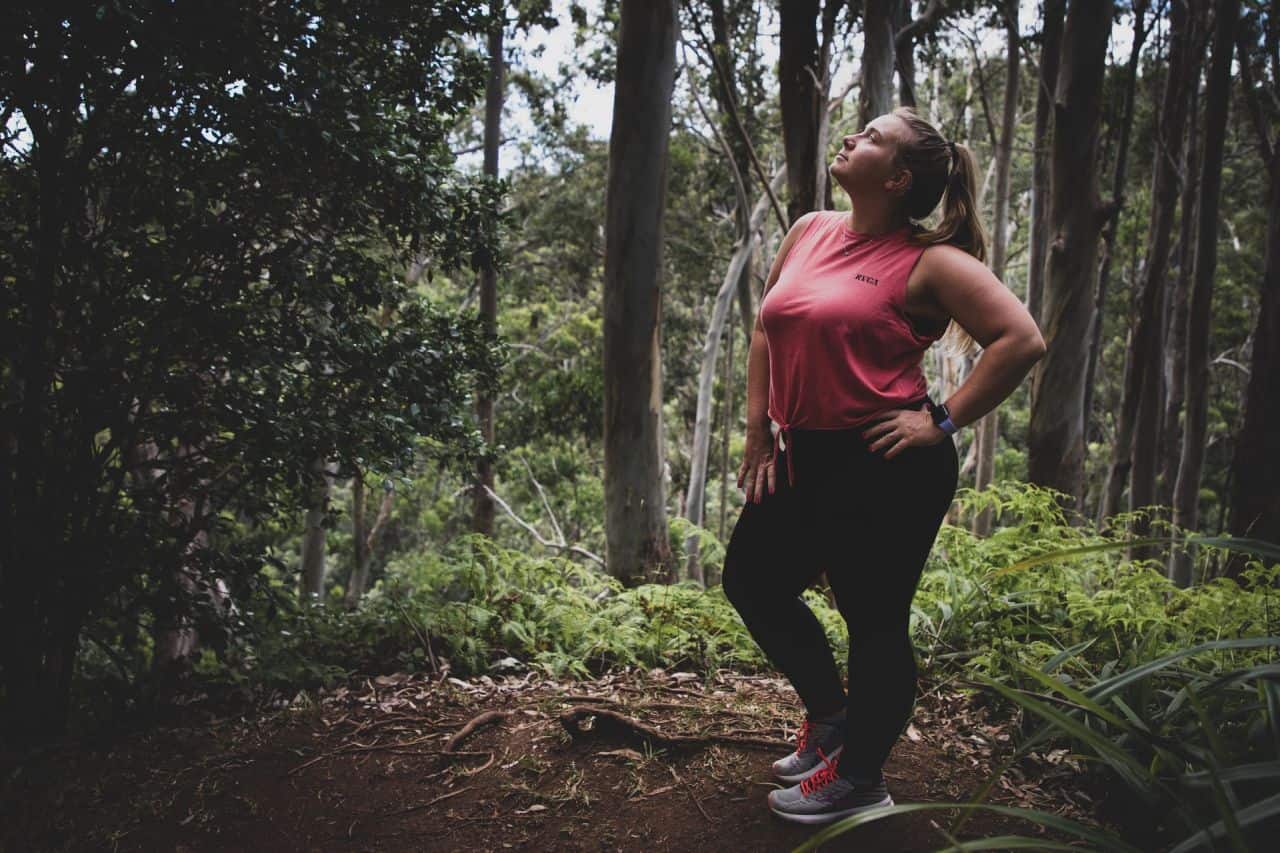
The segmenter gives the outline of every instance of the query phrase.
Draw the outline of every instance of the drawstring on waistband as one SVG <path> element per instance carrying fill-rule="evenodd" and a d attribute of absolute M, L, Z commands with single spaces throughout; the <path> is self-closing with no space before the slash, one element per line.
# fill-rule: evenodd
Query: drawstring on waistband
<path fill-rule="evenodd" d="M 793 463 L 794 445 L 793 436 L 788 425 L 779 424 L 775 423 L 779 427 L 774 433 L 773 442 L 774 446 L 773 453 L 773 460 L 776 472 L 777 464 L 777 457 L 780 450 L 786 450 L 787 462 L 787 481 L 789 486 L 794 487 L 794 476 Z"/>

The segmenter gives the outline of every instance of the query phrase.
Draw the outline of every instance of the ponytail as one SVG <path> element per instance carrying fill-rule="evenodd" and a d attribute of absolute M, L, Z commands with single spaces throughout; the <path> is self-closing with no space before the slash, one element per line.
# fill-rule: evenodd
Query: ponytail
<path fill-rule="evenodd" d="M 965 145 L 947 141 L 931 124 L 920 117 L 910 107 L 899 107 L 892 112 L 912 129 L 912 139 L 899 145 L 898 156 L 903 166 L 912 173 L 912 181 L 904 200 L 908 217 L 917 222 L 930 216 L 945 196 L 941 219 L 931 230 L 917 224 L 912 240 L 920 244 L 950 243 L 985 263 L 987 236 L 979 215 L 977 203 L 976 163 L 972 153 Z M 969 334 L 952 320 L 943 335 L 943 346 L 955 354 L 972 356 L 979 347 Z"/>

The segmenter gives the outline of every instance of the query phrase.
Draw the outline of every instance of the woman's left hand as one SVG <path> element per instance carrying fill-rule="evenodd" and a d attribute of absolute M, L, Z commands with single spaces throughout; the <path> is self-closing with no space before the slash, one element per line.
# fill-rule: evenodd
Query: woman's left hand
<path fill-rule="evenodd" d="M 874 452 L 887 447 L 884 458 L 891 459 L 909 447 L 934 445 L 946 437 L 946 433 L 933 423 L 927 402 L 919 410 L 897 409 L 878 414 L 872 418 L 870 425 L 862 433 L 864 439 L 875 439 L 868 447 Z"/>

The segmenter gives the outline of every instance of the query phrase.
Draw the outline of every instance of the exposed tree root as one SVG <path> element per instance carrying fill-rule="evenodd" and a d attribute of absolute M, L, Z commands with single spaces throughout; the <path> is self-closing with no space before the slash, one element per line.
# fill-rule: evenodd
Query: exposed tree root
<path fill-rule="evenodd" d="M 782 740 L 760 737 L 745 737 L 713 734 L 699 735 L 668 735 L 647 724 L 606 708 L 583 706 L 575 706 L 562 713 L 559 717 L 560 724 L 575 738 L 586 734 L 579 723 L 590 716 L 597 719 L 592 731 L 615 734 L 634 740 L 647 741 L 656 745 L 676 749 L 692 749 L 719 743 L 731 744 L 742 747 L 753 747 L 765 749 L 790 748 L 794 745 Z"/>
<path fill-rule="evenodd" d="M 511 712 L 499 710 L 489 710 L 478 715 L 465 724 L 462 728 L 449 739 L 442 750 L 445 754 L 452 752 L 463 740 L 480 727 L 505 719 Z"/>

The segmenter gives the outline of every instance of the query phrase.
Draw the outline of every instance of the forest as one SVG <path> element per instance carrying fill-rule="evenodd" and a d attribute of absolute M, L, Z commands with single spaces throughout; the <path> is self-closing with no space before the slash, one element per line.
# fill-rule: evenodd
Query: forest
<path fill-rule="evenodd" d="M 0 850 L 746 849 L 1236 851 L 1269 849 L 1280 816 L 1280 0 L 112 0 L 11 0 L 0 9 L 0 746 Z M 818 826 L 777 819 L 768 762 L 806 744 L 805 706 L 722 586 L 735 527 L 754 510 L 742 482 L 762 439 L 757 377 L 772 392 L 761 307 L 786 250 L 810 222 L 859 222 L 842 153 L 907 107 L 955 145 L 966 172 L 913 228 L 945 230 L 957 197 L 982 224 L 978 268 L 1040 333 L 1044 347 L 990 409 L 964 420 L 1013 350 L 951 320 L 918 360 L 932 404 L 953 400 L 958 481 L 903 621 L 919 671 L 912 711 L 883 770 L 894 801 Z M 852 713 L 879 684 L 856 684 L 848 669 L 865 634 L 846 619 L 835 565 L 799 595 L 830 644 Z M 844 541 L 844 570 L 873 574 L 896 532 Z"/>

